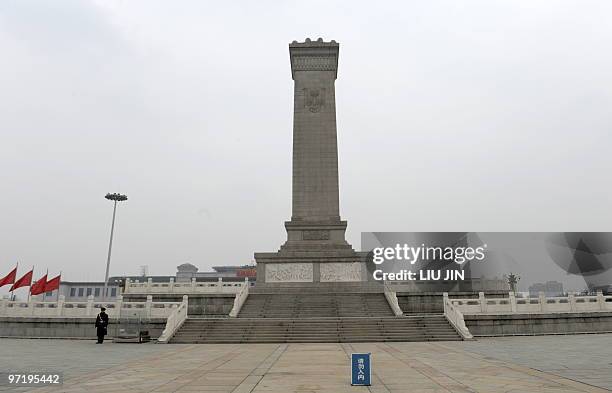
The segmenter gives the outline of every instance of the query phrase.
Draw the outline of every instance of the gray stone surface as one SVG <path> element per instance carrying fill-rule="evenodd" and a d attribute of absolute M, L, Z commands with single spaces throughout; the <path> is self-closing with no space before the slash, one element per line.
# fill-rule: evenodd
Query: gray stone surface
<path fill-rule="evenodd" d="M 483 338 L 474 341 L 444 343 L 449 347 L 455 348 L 483 355 L 487 359 L 492 358 L 511 363 L 522 365 L 537 370 L 558 375 L 563 377 L 612 390 L 612 334 L 599 334 L 597 335 L 548 336 Z"/>
<path fill-rule="evenodd" d="M 467 327 L 474 336 L 532 335 L 561 334 L 586 333 L 597 333 L 612 332 L 612 312 L 573 312 L 568 313 L 513 314 L 499 315 L 484 314 L 480 315 L 465 315 L 464 319 Z"/>
<path fill-rule="evenodd" d="M 40 338 L 69 338 L 82 339 L 86 338 L 93 339 L 96 337 L 95 321 L 95 317 L 82 318 L 48 317 L 49 318 L 35 317 L 0 317 L 0 337 L 17 337 Z M 143 329 L 148 330 L 151 337 L 155 339 L 159 336 L 165 327 L 166 322 L 166 318 L 152 318 L 143 325 Z M 115 319 L 110 319 L 108 329 L 109 338 L 115 337 L 118 326 Z"/>
<path fill-rule="evenodd" d="M 36 392 L 58 391 L 65 392 L 267 392 L 271 393 L 304 392 L 383 392 L 388 393 L 481 392 L 491 393 L 504 392 L 531 393 L 604 392 L 612 386 L 612 335 L 584 335 L 586 336 L 494 338 L 468 342 L 420 343 L 308 344 L 173 345 L 138 344 L 112 344 L 96 345 L 91 342 L 58 340 L 18 340 L 0 339 L 0 347 L 4 352 L 20 356 L 0 356 L 0 370 L 60 370 L 66 373 L 66 384 L 56 389 L 37 389 Z M 350 352 L 371 352 L 373 357 L 373 387 L 351 387 L 349 383 L 349 356 Z"/>

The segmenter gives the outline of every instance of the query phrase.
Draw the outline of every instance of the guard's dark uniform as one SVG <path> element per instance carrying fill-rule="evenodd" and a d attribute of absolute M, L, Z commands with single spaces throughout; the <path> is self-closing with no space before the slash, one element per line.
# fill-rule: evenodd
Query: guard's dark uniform
<path fill-rule="evenodd" d="M 102 344 L 104 340 L 104 337 L 107 333 L 107 327 L 109 319 L 108 315 L 103 311 L 102 311 L 97 315 L 95 325 L 97 329 L 97 335 L 98 339 L 97 343 L 98 343 Z"/>

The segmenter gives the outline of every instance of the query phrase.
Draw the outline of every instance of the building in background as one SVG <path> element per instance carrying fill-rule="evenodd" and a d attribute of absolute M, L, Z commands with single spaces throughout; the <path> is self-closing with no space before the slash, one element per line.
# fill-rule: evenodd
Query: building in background
<path fill-rule="evenodd" d="M 193 277 L 198 281 L 211 281 L 221 279 L 228 281 L 244 280 L 247 276 L 251 282 L 256 280 L 256 267 L 253 265 L 229 266 L 214 266 L 212 272 L 199 272 L 197 267 L 189 263 L 185 263 L 177 266 L 176 282 L 182 282 L 191 281 Z"/>
<path fill-rule="evenodd" d="M 547 297 L 551 297 L 560 296 L 564 293 L 563 290 L 563 284 L 559 282 L 555 281 L 548 281 L 545 283 L 535 283 L 529 287 L 529 293 L 530 297 L 538 297 L 540 292 L 544 292 Z"/>

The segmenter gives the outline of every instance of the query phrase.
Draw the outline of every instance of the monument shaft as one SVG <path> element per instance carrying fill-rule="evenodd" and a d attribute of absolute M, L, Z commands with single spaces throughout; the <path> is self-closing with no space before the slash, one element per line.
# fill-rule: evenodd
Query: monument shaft
<path fill-rule="evenodd" d="M 339 47 L 337 43 L 307 42 L 290 44 L 290 52 L 292 75 L 294 82 L 293 164 L 293 181 L 292 222 L 304 221 L 326 223 L 339 222 L 338 159 L 335 98 L 335 84 Z"/>
<path fill-rule="evenodd" d="M 287 240 L 276 253 L 256 253 L 257 271 L 257 287 L 267 288 L 285 285 L 323 286 L 346 282 L 361 282 L 367 280 L 363 253 L 357 253 L 345 239 L 346 221 L 341 221 L 339 211 L 338 160 L 335 96 L 335 83 L 338 65 L 339 44 L 334 41 L 325 42 L 321 39 L 314 41 L 307 39 L 304 43 L 293 42 L 289 46 L 292 76 L 294 83 L 293 162 L 292 201 L 292 220 L 285 222 Z"/>

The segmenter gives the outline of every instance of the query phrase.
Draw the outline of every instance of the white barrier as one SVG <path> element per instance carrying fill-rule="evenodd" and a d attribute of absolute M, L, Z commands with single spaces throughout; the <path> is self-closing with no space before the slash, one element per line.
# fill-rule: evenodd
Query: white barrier
<path fill-rule="evenodd" d="M 197 282 L 195 278 L 188 282 L 175 282 L 174 278 L 170 278 L 169 282 L 159 283 L 154 283 L 150 277 L 146 282 L 133 282 L 126 278 L 124 294 L 185 294 L 206 293 L 217 294 L 215 293 L 234 294 L 239 292 L 244 285 L 249 285 L 247 280 L 244 282 L 224 282 L 220 277 L 217 282 Z"/>
<path fill-rule="evenodd" d="M 99 311 L 100 307 L 106 307 L 106 312 L 110 318 L 118 318 L 121 311 L 134 310 L 142 311 L 140 316 L 150 318 L 166 318 L 173 312 L 173 307 L 182 303 L 178 302 L 153 302 L 151 296 L 147 296 L 147 302 L 124 302 L 121 296 L 117 297 L 117 300 L 113 302 L 95 302 L 93 296 L 89 296 L 86 302 L 65 302 L 65 298 L 62 294 L 57 301 L 44 302 L 30 300 L 29 302 L 11 301 L 6 299 L 0 300 L 0 316 L 15 317 L 95 317 Z"/>
<path fill-rule="evenodd" d="M 169 341 L 183 324 L 187 318 L 188 310 L 188 296 L 184 294 L 183 300 L 178 306 L 176 305 L 173 306 L 172 313 L 168 317 L 165 328 L 162 333 L 158 339 L 158 343 L 168 343 Z"/>
<path fill-rule="evenodd" d="M 451 299 L 450 303 L 464 314 L 505 314 L 528 313 L 547 313 L 580 312 L 612 311 L 612 296 L 604 296 L 600 290 L 596 296 L 577 296 L 570 294 L 566 297 L 546 297 L 542 291 L 537 298 L 516 298 L 513 292 L 510 292 L 508 298 L 485 298 L 484 293 L 480 292 L 478 299 Z"/>
<path fill-rule="evenodd" d="M 399 304 L 397 296 L 395 291 L 391 290 L 389 286 L 388 287 L 387 282 L 385 282 L 384 289 L 384 293 L 385 297 L 395 316 L 403 316 L 403 312 L 400 307 Z"/>
<path fill-rule="evenodd" d="M 246 300 L 248 296 L 249 292 L 248 278 L 246 279 L 245 280 L 245 284 L 237 294 L 234 300 L 234 303 L 232 309 L 229 314 L 230 317 L 237 317 L 237 316 L 239 312 Z"/>
<path fill-rule="evenodd" d="M 448 293 L 443 293 L 443 298 L 444 314 L 446 318 L 453 326 L 461 336 L 465 339 L 472 339 L 473 337 L 466 325 L 464 319 L 463 314 L 452 302 L 449 298 Z"/>

